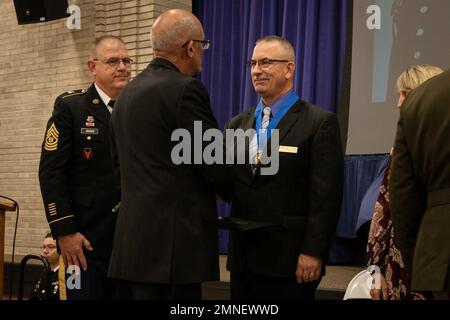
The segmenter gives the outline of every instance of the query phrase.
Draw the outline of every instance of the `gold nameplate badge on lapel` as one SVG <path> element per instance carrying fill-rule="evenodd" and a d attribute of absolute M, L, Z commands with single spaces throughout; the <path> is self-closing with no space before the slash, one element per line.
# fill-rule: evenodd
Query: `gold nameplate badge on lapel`
<path fill-rule="evenodd" d="M 279 148 L 279 152 L 282 153 L 288 153 L 297 154 L 298 152 L 298 147 L 288 146 L 280 146 Z"/>

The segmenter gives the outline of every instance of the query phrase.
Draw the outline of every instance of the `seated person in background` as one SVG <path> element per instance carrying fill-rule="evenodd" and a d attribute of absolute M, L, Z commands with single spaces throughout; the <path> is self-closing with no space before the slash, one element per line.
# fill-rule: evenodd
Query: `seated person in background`
<path fill-rule="evenodd" d="M 425 299 L 422 295 L 415 293 L 411 293 L 409 285 L 410 281 L 409 276 L 406 272 L 405 266 L 400 252 L 394 242 L 394 233 L 389 206 L 389 193 L 388 188 L 392 154 L 393 150 L 390 157 L 375 206 L 369 233 L 367 249 L 367 266 L 374 265 L 380 267 L 381 277 L 381 288 L 371 290 L 372 299 L 376 300 Z M 417 65 L 411 67 L 402 73 L 397 80 L 397 86 L 399 97 L 397 108 L 401 107 L 407 95 L 413 90 L 429 79 L 443 72 L 443 70 L 438 67 L 427 65 Z"/>
<path fill-rule="evenodd" d="M 51 283 L 51 287 L 50 300 L 59 300 L 59 285 L 58 280 L 59 258 L 60 256 L 57 250 L 56 240 L 54 240 L 51 233 L 48 233 L 45 237 L 43 241 L 42 250 L 42 256 L 46 258 L 50 265 L 51 269 L 50 279 Z M 46 300 L 48 296 L 46 291 L 45 284 L 45 280 L 46 272 L 45 269 L 39 280 L 35 285 L 33 291 L 31 295 L 30 300 Z"/>

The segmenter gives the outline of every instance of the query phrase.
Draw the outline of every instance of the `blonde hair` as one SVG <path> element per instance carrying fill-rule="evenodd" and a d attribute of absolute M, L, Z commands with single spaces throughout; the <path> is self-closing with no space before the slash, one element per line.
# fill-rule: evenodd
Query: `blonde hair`
<path fill-rule="evenodd" d="M 443 71 L 440 67 L 429 65 L 415 65 L 410 67 L 406 70 L 398 77 L 397 82 L 397 87 L 399 91 L 409 90 L 413 90 L 420 86 L 423 83 L 433 77 L 443 72 Z"/>

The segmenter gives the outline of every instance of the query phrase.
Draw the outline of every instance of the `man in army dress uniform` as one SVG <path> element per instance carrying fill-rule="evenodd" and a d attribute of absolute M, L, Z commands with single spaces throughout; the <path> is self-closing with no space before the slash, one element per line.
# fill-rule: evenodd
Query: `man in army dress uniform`
<path fill-rule="evenodd" d="M 39 171 L 39 180 L 47 218 L 53 235 L 57 241 L 65 266 L 76 266 L 70 268 L 65 272 L 81 269 L 79 278 L 68 278 L 67 285 L 67 299 L 101 299 L 109 297 L 110 281 L 106 277 L 112 245 L 117 207 L 120 200 L 120 192 L 115 186 L 109 145 L 108 130 L 110 117 L 114 103 L 122 89 L 129 81 L 132 61 L 124 43 L 120 38 L 112 36 L 104 36 L 94 41 L 88 66 L 95 82 L 87 89 L 66 92 L 56 99 L 52 115 L 48 122 L 42 149 Z"/>

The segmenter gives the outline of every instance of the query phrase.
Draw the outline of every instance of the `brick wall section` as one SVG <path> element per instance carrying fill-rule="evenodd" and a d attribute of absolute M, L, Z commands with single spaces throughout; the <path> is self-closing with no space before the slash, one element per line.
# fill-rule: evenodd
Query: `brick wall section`
<path fill-rule="evenodd" d="M 150 29 L 155 19 L 163 12 L 172 8 L 179 8 L 191 10 L 191 0 L 165 1 L 135 0 L 119 1 L 121 0 L 102 0 L 96 2 L 96 9 L 98 13 L 102 12 L 104 15 L 96 20 L 96 37 L 104 33 L 120 36 L 126 43 L 132 57 L 136 63 L 133 70 L 133 75 L 143 70 L 153 58 L 153 53 L 150 40 Z"/>
<path fill-rule="evenodd" d="M 39 253 L 42 238 L 49 229 L 45 216 L 38 181 L 38 168 L 41 146 L 47 121 L 52 111 L 54 100 L 58 95 L 66 91 L 88 87 L 92 81 L 86 63 L 90 46 L 95 37 L 105 34 L 112 34 L 122 37 L 126 43 L 132 57 L 137 62 L 134 67 L 133 76 L 144 69 L 153 58 L 149 35 L 152 22 L 163 12 L 171 8 L 191 9 L 191 0 L 123 0 L 69 0 L 69 4 L 79 5 L 81 12 L 81 30 L 67 30 L 64 19 L 43 23 L 18 26 L 13 1 L 2 1 L 0 3 L 0 42 L 2 46 L 0 53 L 0 147 L 0 194 L 17 200 L 20 206 L 20 216 L 16 244 L 16 255 L 24 255 L 30 253 Z M 7 215 L 5 255 L 12 253 L 12 243 L 15 220 L 15 213 Z"/>

